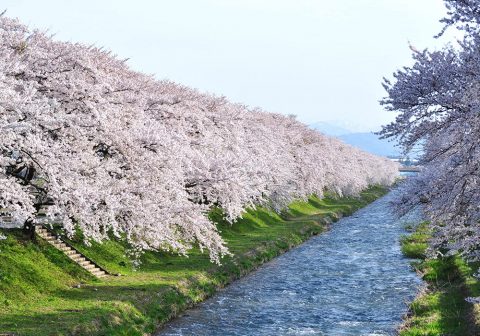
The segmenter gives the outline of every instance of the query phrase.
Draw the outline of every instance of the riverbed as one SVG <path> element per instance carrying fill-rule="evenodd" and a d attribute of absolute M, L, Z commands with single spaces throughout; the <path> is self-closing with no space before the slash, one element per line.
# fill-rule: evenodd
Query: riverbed
<path fill-rule="evenodd" d="M 316 237 L 270 262 L 251 274 L 227 287 L 211 298 L 170 323 L 155 336 L 192 335 L 327 335 L 331 336 L 350 335 L 394 335 L 406 312 L 408 302 L 412 300 L 421 284 L 419 277 L 412 271 L 409 260 L 402 256 L 399 243 L 400 236 L 406 233 L 404 227 L 406 223 L 419 221 L 415 213 L 398 220 L 388 205 L 397 192 L 393 191 L 350 216 L 334 223 L 329 231 Z"/>

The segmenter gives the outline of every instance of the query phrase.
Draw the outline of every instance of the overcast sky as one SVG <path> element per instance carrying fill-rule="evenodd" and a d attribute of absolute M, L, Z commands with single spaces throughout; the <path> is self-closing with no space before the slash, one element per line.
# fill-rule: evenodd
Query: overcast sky
<path fill-rule="evenodd" d="M 229 97 L 231 100 L 261 107 L 268 111 L 297 115 L 302 122 L 331 121 L 357 131 L 375 130 L 393 118 L 393 113 L 383 111 L 377 101 L 385 94 L 381 85 L 382 76 L 390 77 L 392 72 L 401 66 L 410 64 L 409 41 L 419 49 L 439 47 L 449 41 L 449 36 L 435 41 L 432 36 L 440 31 L 442 26 L 438 21 L 446 12 L 442 0 L 174 0 L 101 0 L 1 0 L 0 7 L 7 9 L 7 16 L 16 17 L 33 28 L 47 29 L 59 39 L 94 44 L 111 50 L 122 58 L 129 58 L 128 62 L 134 69 L 155 75 L 159 79 L 167 78 L 202 90 Z"/>

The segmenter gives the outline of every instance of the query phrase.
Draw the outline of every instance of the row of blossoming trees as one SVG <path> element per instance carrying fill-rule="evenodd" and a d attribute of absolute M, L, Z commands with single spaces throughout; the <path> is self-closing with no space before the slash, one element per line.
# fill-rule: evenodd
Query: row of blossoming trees
<path fill-rule="evenodd" d="M 442 50 L 433 52 L 413 50 L 414 64 L 395 73 L 395 83 L 386 80 L 385 87 L 389 96 L 382 101 L 388 109 L 399 112 L 395 122 L 385 127 L 382 132 L 387 137 L 398 137 L 407 150 L 421 144 L 423 148 L 422 162 L 425 166 L 424 172 L 407 183 L 403 197 L 398 202 L 400 209 L 405 210 L 425 202 L 425 212 L 431 220 L 435 233 L 432 243 L 432 252 L 443 254 L 461 253 L 469 260 L 480 260 L 480 0 L 445 0 L 448 10 L 448 16 L 441 20 L 446 25 L 440 36 L 449 26 L 454 26 L 465 35 L 457 47 L 447 46 Z"/>
<path fill-rule="evenodd" d="M 213 206 L 221 206 L 227 219 L 233 222 L 249 207 L 264 205 L 280 210 L 293 200 L 315 194 L 321 197 L 326 189 L 341 195 L 354 195 L 371 184 L 390 184 L 397 173 L 396 166 L 389 161 L 366 153 L 309 129 L 295 119 L 230 102 L 223 97 L 207 94 L 167 81 L 158 81 L 149 76 L 130 70 L 125 63 L 104 50 L 79 44 L 54 41 L 50 36 L 38 31 L 31 31 L 17 21 L 3 16 L 0 21 L 0 207 L 9 208 L 18 224 L 34 220 L 38 207 L 37 200 L 30 191 L 32 184 L 54 202 L 48 209 L 48 216 L 60 219 L 69 234 L 78 226 L 87 237 L 100 240 L 108 237 L 110 233 L 125 236 L 133 245 L 142 249 L 166 249 L 184 253 L 195 243 L 208 250 L 213 261 L 228 252 L 215 226 L 205 214 Z M 35 175 L 40 176 L 42 183 L 33 183 Z"/>

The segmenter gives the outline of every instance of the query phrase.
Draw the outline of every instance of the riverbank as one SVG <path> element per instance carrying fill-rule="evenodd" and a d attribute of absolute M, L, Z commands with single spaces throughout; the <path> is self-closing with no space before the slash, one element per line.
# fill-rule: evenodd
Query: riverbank
<path fill-rule="evenodd" d="M 436 259 L 426 259 L 425 253 L 430 233 L 425 222 L 414 229 L 412 234 L 402 239 L 401 243 L 403 255 L 417 260 L 411 263 L 414 268 L 422 277 L 426 285 L 410 305 L 409 315 L 405 318 L 405 323 L 400 332 L 400 336 L 428 336 L 439 335 L 462 336 L 474 336 L 480 334 L 480 304 L 474 305 L 465 301 L 467 296 L 480 296 L 480 282 L 473 275 L 479 265 L 468 264 L 458 256 Z"/>
<path fill-rule="evenodd" d="M 101 280 L 95 279 L 57 250 L 41 241 L 37 245 L 25 239 L 20 232 L 9 232 L 7 240 L 0 241 L 0 333 L 10 332 L 16 335 L 141 335 L 154 332 L 159 326 L 190 307 L 210 296 L 218 289 L 248 273 L 267 261 L 298 245 L 310 237 L 326 230 L 329 223 L 362 207 L 386 193 L 384 188 L 372 187 L 361 194 L 360 198 L 322 199 L 312 197 L 306 202 L 294 202 L 282 216 L 263 208 L 250 211 L 233 226 L 221 220 L 221 214 L 218 210 L 211 213 L 211 218 L 216 221 L 234 257 L 224 258 L 221 266 L 211 264 L 206 254 L 195 249 L 187 258 L 159 252 L 146 252 L 141 259 L 141 264 L 133 271 L 130 259 L 126 257 L 126 246 L 123 242 L 112 241 L 87 247 L 78 240 L 71 242 L 87 256 L 112 273 L 121 273 L 120 277 L 108 277 Z"/>

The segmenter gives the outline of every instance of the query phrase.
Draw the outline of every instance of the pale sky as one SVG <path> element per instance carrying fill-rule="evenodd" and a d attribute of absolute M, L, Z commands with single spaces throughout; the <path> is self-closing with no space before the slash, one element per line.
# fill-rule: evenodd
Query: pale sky
<path fill-rule="evenodd" d="M 434 48 L 445 44 L 451 37 L 447 36 L 439 40 L 432 39 L 443 27 L 438 21 L 446 12 L 442 0 L 174 0 L 129 0 L 1 0 L 0 12 L 7 8 L 6 16 L 17 17 L 32 28 L 48 29 L 57 39 L 94 44 L 111 50 L 121 58 L 129 58 L 128 64 L 134 69 L 154 75 L 160 79 L 166 78 L 205 91 L 227 96 L 230 100 L 261 107 L 267 111 L 297 115 L 298 119 L 308 124 L 320 121 L 331 121 L 357 131 L 375 130 L 395 117 L 392 113 L 383 111 L 377 101 L 385 95 L 381 83 L 384 76 L 390 77 L 395 69 L 411 63 L 408 41 L 420 50 L 426 47 Z"/>

